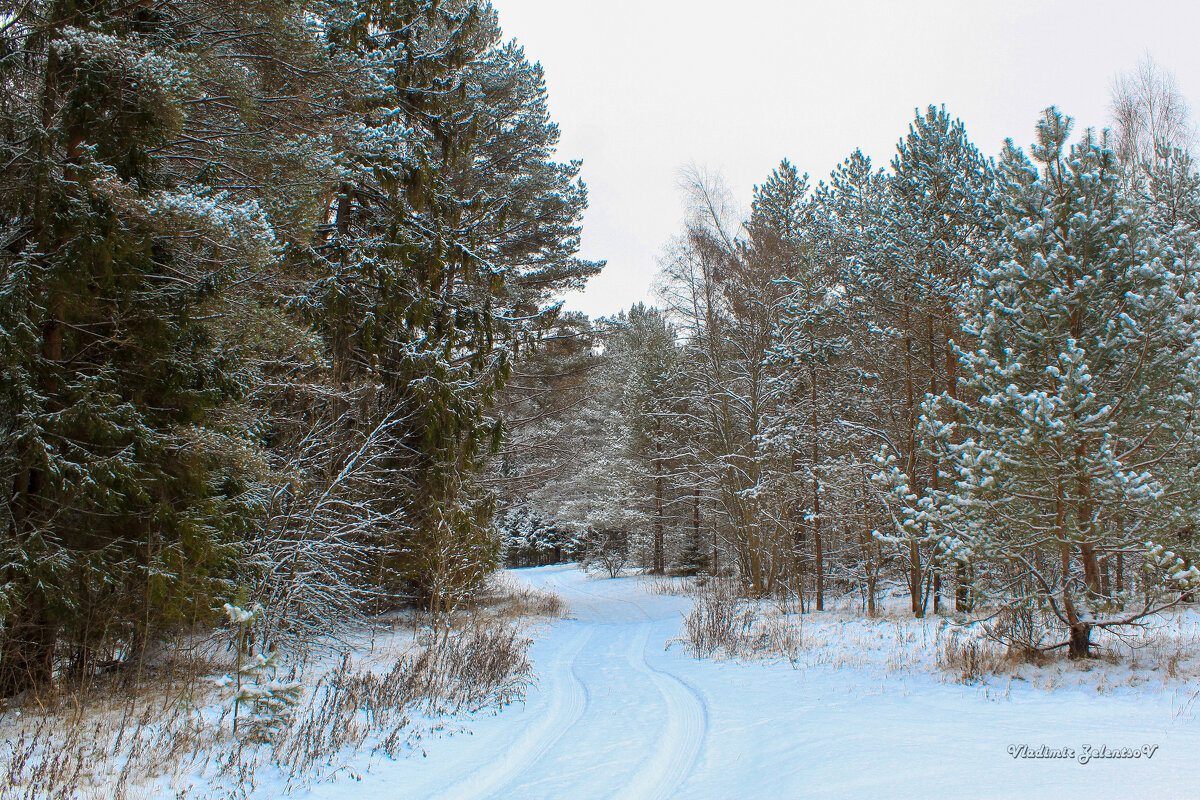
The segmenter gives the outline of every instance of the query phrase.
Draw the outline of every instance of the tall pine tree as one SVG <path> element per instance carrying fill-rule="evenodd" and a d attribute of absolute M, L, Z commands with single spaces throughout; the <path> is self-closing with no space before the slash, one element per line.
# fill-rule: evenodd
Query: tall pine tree
<path fill-rule="evenodd" d="M 956 485 L 937 502 L 937 517 L 955 533 L 952 549 L 962 558 L 983 563 L 974 588 L 993 605 L 1047 619 L 1066 631 L 1072 657 L 1087 656 L 1093 629 L 1128 623 L 1159 602 L 1150 573 L 1135 586 L 1104 581 L 1102 567 L 1111 556 L 1143 560 L 1151 542 L 1150 567 L 1165 558 L 1164 536 L 1192 524 L 1200 508 L 1192 471 L 1178 469 L 1181 456 L 1190 452 L 1200 369 L 1200 341 L 1194 280 L 1171 245 L 1148 224 L 1145 209 L 1124 194 L 1116 158 L 1088 133 L 1079 144 L 1068 145 L 1071 120 L 1051 107 L 1038 123 L 1038 142 L 1032 149 L 1037 168 L 1010 145 L 1004 159 L 1005 184 L 998 263 L 978 267 L 966 303 L 966 332 L 979 341 L 976 349 L 959 349 L 964 398 L 945 393 L 927 409 L 927 435 L 952 464 Z M 1166 573 L 1167 589 L 1187 588 L 1174 567 Z"/>

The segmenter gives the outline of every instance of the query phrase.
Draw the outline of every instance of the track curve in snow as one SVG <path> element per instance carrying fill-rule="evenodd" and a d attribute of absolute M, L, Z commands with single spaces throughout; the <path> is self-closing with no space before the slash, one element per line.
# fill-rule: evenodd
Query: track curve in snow
<path fill-rule="evenodd" d="M 481 765 L 478 769 L 434 796 L 442 800 L 483 800 L 487 798 L 510 796 L 501 790 L 536 764 L 576 724 L 586 709 L 588 696 L 586 688 L 576 674 L 576 660 L 595 634 L 595 629 L 581 628 L 559 657 L 546 669 L 540 682 L 551 702 L 541 718 L 526 728 L 498 760 Z"/>
<path fill-rule="evenodd" d="M 566 584 L 559 577 L 550 580 L 550 585 L 576 599 L 582 595 L 588 597 L 594 609 L 603 609 L 605 603 L 620 603 L 633 608 L 645 620 L 629 624 L 626 633 L 630 646 L 625 659 L 642 681 L 654 685 L 664 703 L 666 712 L 661 729 L 652 749 L 636 770 L 610 797 L 623 799 L 663 798 L 672 796 L 691 772 L 700 757 L 708 729 L 708 712 L 702 696 L 683 680 L 668 670 L 653 665 L 647 656 L 652 636 L 665 620 L 659 620 L 640 603 L 624 597 L 603 595 L 583 588 L 577 584 Z M 670 631 L 663 630 L 663 646 Z"/>
<path fill-rule="evenodd" d="M 494 757 L 473 765 L 469 773 L 430 796 L 445 800 L 481 800 L 485 798 L 533 798 L 566 796 L 650 799 L 673 797 L 694 769 L 702 753 L 708 729 L 708 713 L 701 696 L 650 654 L 664 651 L 668 639 L 675 634 L 679 622 L 677 604 L 632 601 L 620 583 L 593 580 L 576 570 L 550 570 L 538 573 L 540 585 L 560 594 L 570 609 L 559 630 L 572 630 L 568 642 L 547 662 L 535 664 L 541 678 L 536 692 L 548 702 L 530 705 L 528 724 L 510 744 L 494 751 Z"/>
<path fill-rule="evenodd" d="M 648 622 L 640 625 L 642 632 L 629 652 L 628 660 L 635 670 L 655 685 L 665 702 L 667 712 L 664 725 L 653 750 L 626 784 L 612 794 L 613 798 L 647 799 L 671 797 L 688 776 L 699 758 L 707 731 L 707 713 L 701 697 L 678 677 L 651 664 L 647 657 L 652 625 Z"/>
<path fill-rule="evenodd" d="M 514 571 L 516 581 L 560 593 L 570 608 L 566 618 L 539 623 L 530 655 L 538 678 L 525 703 L 471 719 L 470 732 L 422 740 L 423 757 L 386 761 L 348 778 L 308 787 L 293 796 L 307 800 L 418 800 L 422 798 L 502 798 L 506 800 L 599 800 L 603 798 L 764 798 L 927 797 L 931 784 L 945 797 L 977 796 L 983 785 L 999 797 L 1023 798 L 1051 793 L 1061 800 L 1090 800 L 1098 795 L 1139 796 L 1151 785 L 1161 797 L 1194 797 L 1189 788 L 1200 784 L 1200 764 L 1193 758 L 1200 736 L 1193 718 L 1181 719 L 1175 707 L 1155 693 L 1131 690 L 1101 695 L 1010 684 L 1011 699 L 986 685 L 977 690 L 946 682 L 939 676 L 855 666 L 808 664 L 798 671 L 787 661 L 746 662 L 700 661 L 666 650 L 691 602 L 687 597 L 659 594 L 641 578 L 595 578 L 569 564 Z M 1100 732 L 1134 742 L 1162 743 L 1155 760 L 1091 765 L 1014 761 L 1006 749 L 1035 735 L 1066 744 L 1095 741 Z M 828 613 L 811 621 L 838 641 L 850 624 L 844 614 Z M 852 766 L 830 754 L 853 754 Z"/>

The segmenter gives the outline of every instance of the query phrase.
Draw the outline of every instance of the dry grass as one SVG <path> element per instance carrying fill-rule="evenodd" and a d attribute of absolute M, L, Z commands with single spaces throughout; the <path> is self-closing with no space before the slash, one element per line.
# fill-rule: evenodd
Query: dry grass
<path fill-rule="evenodd" d="M 641 582 L 648 592 L 655 594 L 675 596 L 693 596 L 703 592 L 711 579 L 708 575 L 703 575 L 691 577 L 647 574 L 641 577 Z"/>
<path fill-rule="evenodd" d="M 682 643 L 697 658 L 707 657 L 719 652 L 731 657 L 741 657 L 754 655 L 783 655 L 795 664 L 803 641 L 802 629 L 791 621 L 787 615 L 774 609 L 765 611 L 759 604 L 742 598 L 733 582 L 719 580 L 707 581 L 684 622 Z"/>
<path fill-rule="evenodd" d="M 1012 647 L 999 640 L 986 624 L 963 625 L 936 614 L 917 620 L 906 607 L 906 599 L 880 604 L 876 618 L 868 618 L 851 598 L 828 601 L 829 611 L 800 614 L 795 602 L 751 601 L 739 596 L 731 584 L 697 586 L 692 612 L 685 620 L 680 641 L 695 657 L 785 657 L 797 668 L 857 669 L 874 672 L 882 678 L 905 673 L 920 673 L 967 684 L 986 684 L 999 675 L 1050 691 L 1066 686 L 1104 692 L 1123 687 L 1169 688 L 1187 693 L 1200 677 L 1200 608 L 1179 609 L 1120 632 L 1096 630 L 1093 634 L 1094 658 L 1081 661 L 1068 660 L 1065 648 L 1048 651 L 1019 645 L 1026 640 L 1043 645 L 1062 639 L 1056 632 L 1032 630 Z M 667 581 L 661 591 L 675 593 L 676 582 Z"/>
<path fill-rule="evenodd" d="M 1200 616 L 1194 608 L 1173 611 L 1145 624 L 1124 632 L 1103 633 L 1095 638 L 1100 648 L 1100 653 L 1106 660 L 1127 663 L 1134 674 L 1142 673 L 1164 680 L 1194 681 L 1200 678 Z"/>
<path fill-rule="evenodd" d="M 431 647 L 420 648 L 397 660 L 384 674 L 356 665 L 347 653 L 338 666 L 319 678 L 306 707 L 283 736 L 274 743 L 271 761 L 287 772 L 289 782 L 318 776 L 333 763 L 332 756 L 367 749 L 393 758 L 419 738 L 423 730 L 413 722 L 418 716 L 426 719 L 487 708 L 499 708 L 522 699 L 531 676 L 531 666 L 526 656 L 530 641 L 518 635 L 514 628 L 480 627 L 439 638 Z"/>
<path fill-rule="evenodd" d="M 941 669 L 956 675 L 959 683 L 977 683 L 992 675 L 999 673 L 1010 661 L 1009 656 L 993 642 L 975 636 L 967 635 L 960 629 L 952 629 L 949 633 L 942 637 L 942 644 L 937 654 L 937 666 Z"/>
<path fill-rule="evenodd" d="M 567 605 L 560 595 L 548 590 L 516 583 L 506 576 L 499 574 L 490 581 L 485 589 L 476 600 L 474 610 L 476 614 L 482 612 L 492 618 L 510 622 L 539 617 L 562 618 L 567 612 Z"/>
<path fill-rule="evenodd" d="M 165 681 L 159 664 L 147 671 L 135 689 L 116 681 L 88 688 L 87 693 L 53 695 L 0 716 L 0 800 L 62 800 L 93 797 L 132 800 L 154 796 L 240 798 L 277 795 L 280 781 L 290 787 L 302 786 L 348 767 L 363 752 L 394 758 L 452 715 L 502 707 L 523 698 L 532 678 L 527 653 L 531 641 L 490 613 L 461 615 L 426 646 L 414 646 L 406 635 L 392 631 L 368 652 L 348 651 L 333 663 L 316 664 L 299 677 L 307 685 L 301 703 L 269 741 L 232 735 L 225 689 L 219 689 L 209 677 L 230 665 L 200 660 L 190 666 L 190 682 L 173 672 L 171 681 Z M 536 609 L 539 614 L 561 613 L 561 601 L 548 593 L 505 594 L 500 616 L 510 617 Z M 273 776 L 271 786 L 260 786 L 264 769 Z"/>
<path fill-rule="evenodd" d="M 188 699 L 156 697 L 152 691 L 124 698 L 124 709 L 117 709 L 122 701 L 115 697 L 93 706 L 87 714 L 63 711 L 31 713 L 11 712 L 3 723 L 8 740 L 0 748 L 0 799 L 35 798 L 111 797 L 115 799 L 143 797 L 145 784 L 207 757 L 208 749 L 218 744 L 222 737 L 219 729 L 206 725 Z"/>
<path fill-rule="evenodd" d="M 755 626 L 758 616 L 758 606 L 740 597 L 731 585 L 721 582 L 713 582 L 697 597 L 693 606 L 685 619 L 683 629 L 683 641 L 688 650 L 697 658 L 709 657 L 720 650 L 733 657 L 744 650 Z"/>

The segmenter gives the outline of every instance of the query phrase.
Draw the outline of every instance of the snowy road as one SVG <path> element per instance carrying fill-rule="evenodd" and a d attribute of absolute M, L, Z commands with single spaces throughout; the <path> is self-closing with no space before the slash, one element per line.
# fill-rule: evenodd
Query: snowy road
<path fill-rule="evenodd" d="M 1200 725 L 1194 710 L 1178 713 L 1185 696 L 1178 691 L 1115 690 L 1097 697 L 1094 691 L 1061 688 L 1052 692 L 998 679 L 989 687 L 961 686 L 932 675 L 828 667 L 794 670 L 789 664 L 697 661 L 666 643 L 678 634 L 687 599 L 648 593 L 636 577 L 615 580 L 587 577 L 574 568 L 558 566 L 513 572 L 518 579 L 558 592 L 570 606 L 570 617 L 538 628 L 532 654 L 539 680 L 525 704 L 468 722 L 472 733 L 425 739 L 426 756 L 378 762 L 357 782 L 346 777 L 310 790 L 308 796 L 328 800 L 519 798 L 655 798 L 1052 797 L 1056 799 L 1112 797 L 1200 797 Z M 1023 759 L 1010 756 L 1010 744 L 1058 748 L 1158 746 L 1151 759 Z"/>
<path fill-rule="evenodd" d="M 706 710 L 702 697 L 668 670 L 672 658 L 663 654 L 663 643 L 679 626 L 678 601 L 663 603 L 657 597 L 628 598 L 629 581 L 583 581 L 578 571 L 559 568 L 525 572 L 539 584 L 560 594 L 569 603 L 573 620 L 563 626 L 567 635 L 545 641 L 554 648 L 548 659 L 543 650 L 534 654 L 540 675 L 538 695 L 547 700 L 544 710 L 529 708 L 535 718 L 508 746 L 501 757 L 470 769 L 458 780 L 433 795 L 448 800 L 500 797 L 559 797 L 576 781 L 592 794 L 576 795 L 651 798 L 671 796 L 694 768 L 707 730 Z"/>

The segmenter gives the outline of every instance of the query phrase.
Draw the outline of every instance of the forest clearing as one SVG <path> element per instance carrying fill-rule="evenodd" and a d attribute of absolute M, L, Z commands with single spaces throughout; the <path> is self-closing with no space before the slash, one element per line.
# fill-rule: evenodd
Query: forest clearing
<path fill-rule="evenodd" d="M 601 4 L 522 0 L 0 0 L 0 798 L 537 797 L 1184 796 L 1195 794 L 1200 627 L 1200 175 L 1187 89 L 1149 47 L 1200 70 L 1184 8 L 1135 16 L 1106 0 L 1085 21 L 1062 5 L 754 1 L 740 13 L 702 3 Z M 1034 30 L 1092 30 L 1046 48 Z"/>
<path fill-rule="evenodd" d="M 554 615 L 524 618 L 522 633 L 531 636 L 529 683 L 505 699 L 496 693 L 468 711 L 411 704 L 399 729 L 368 719 L 368 704 L 337 725 L 363 726 L 302 770 L 261 741 L 230 751 L 229 731 L 176 762 L 149 759 L 134 746 L 95 753 L 81 769 L 83 796 L 108 797 L 122 776 L 125 752 L 140 760 L 120 788 L 129 796 L 368 799 L 380 798 L 734 797 L 754 786 L 754 797 L 924 797 L 932 784 L 947 796 L 1019 798 L 1050 791 L 1060 797 L 1137 796 L 1152 782 L 1156 798 L 1186 798 L 1200 773 L 1192 754 L 1200 740 L 1196 683 L 1200 618 L 1193 610 L 1167 621 L 1125 650 L 1114 640 L 1111 654 L 1082 672 L 1064 657 L 1035 667 L 1006 662 L 995 648 L 975 663 L 962 656 L 968 645 L 940 620 L 913 620 L 901 607 L 870 620 L 852 606 L 804 616 L 766 602 L 747 620 L 745 605 L 720 650 L 701 655 L 702 638 L 688 636 L 693 601 L 677 580 L 588 574 L 571 564 L 512 571 L 510 580 L 544 605 L 555 596 Z M 386 675 L 398 657 L 419 649 L 409 625 L 353 643 L 356 666 Z M 223 709 L 219 700 L 197 711 L 209 727 Z M 18 726 L 10 715 L 2 721 L 7 734 Z M 31 750 L 30 765 L 48 756 Z M 112 772 L 95 771 L 106 760 Z"/>

